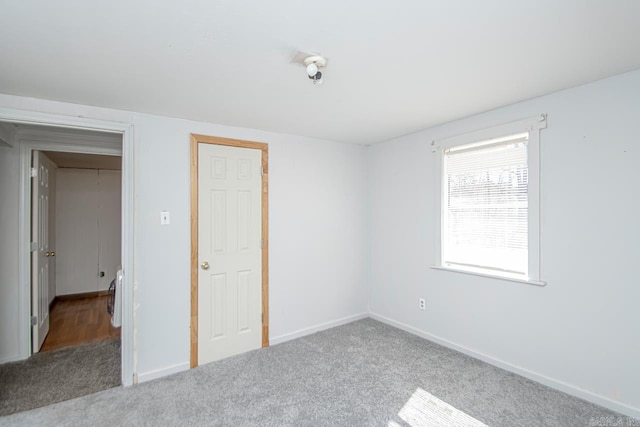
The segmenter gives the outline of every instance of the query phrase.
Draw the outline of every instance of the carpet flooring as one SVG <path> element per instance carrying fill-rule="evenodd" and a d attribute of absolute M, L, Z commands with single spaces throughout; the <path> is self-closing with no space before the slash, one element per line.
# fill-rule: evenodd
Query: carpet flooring
<path fill-rule="evenodd" d="M 365 319 L 281 344 L 226 359 L 173 375 L 127 388 L 120 387 L 37 409 L 0 418 L 0 425 L 59 426 L 199 426 L 203 425 L 220 426 L 436 426 L 589 426 L 603 417 L 625 420 L 621 415 L 555 390 L 371 319 Z"/>
<path fill-rule="evenodd" d="M 118 338 L 94 343 L 37 353 L 27 360 L 0 365 L 0 416 L 44 406 L 111 388 L 121 384 L 120 342 Z"/>

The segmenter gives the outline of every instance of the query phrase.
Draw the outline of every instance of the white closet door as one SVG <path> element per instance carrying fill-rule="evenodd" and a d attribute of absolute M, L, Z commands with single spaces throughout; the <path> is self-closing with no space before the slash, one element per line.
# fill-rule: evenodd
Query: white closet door
<path fill-rule="evenodd" d="M 107 290 L 111 281 L 115 278 L 116 273 L 121 261 L 121 171 L 100 170 L 98 180 L 99 203 L 98 222 L 99 233 L 98 238 L 99 251 L 98 265 L 99 272 L 104 272 L 104 277 L 98 277 L 98 290 Z"/>
<path fill-rule="evenodd" d="M 199 144 L 198 165 L 198 253 L 200 266 L 198 278 L 198 363 L 202 364 L 259 348 L 262 340 L 262 311 L 261 279 L 262 275 L 261 226 L 261 150 L 206 144 Z"/>
<path fill-rule="evenodd" d="M 98 289 L 98 218 L 99 207 L 98 192 L 98 171 L 89 169 L 61 169 L 57 170 L 56 219 L 56 294 L 61 295 L 94 292 Z"/>

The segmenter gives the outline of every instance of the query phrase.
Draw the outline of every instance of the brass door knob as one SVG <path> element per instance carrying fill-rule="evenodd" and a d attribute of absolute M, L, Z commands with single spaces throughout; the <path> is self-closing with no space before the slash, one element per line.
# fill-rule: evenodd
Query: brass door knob
<path fill-rule="evenodd" d="M 50 254 L 51 257 L 55 257 L 55 253 L 53 250 Z"/>
<path fill-rule="evenodd" d="M 205 270 L 209 269 L 209 263 L 205 261 L 201 263 L 201 267 L 204 271 Z"/>
<path fill-rule="evenodd" d="M 47 251 L 45 254 L 46 257 L 50 257 L 51 256 L 51 252 Z"/>

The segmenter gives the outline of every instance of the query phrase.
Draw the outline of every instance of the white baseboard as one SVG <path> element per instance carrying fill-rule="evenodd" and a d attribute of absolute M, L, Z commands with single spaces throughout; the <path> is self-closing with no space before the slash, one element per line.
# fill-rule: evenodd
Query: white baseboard
<path fill-rule="evenodd" d="M 2 364 L 19 361 L 27 359 L 19 355 L 15 355 L 17 356 L 13 356 L 0 359 L 0 365 Z"/>
<path fill-rule="evenodd" d="M 187 370 L 190 368 L 190 363 L 188 362 L 178 364 L 174 365 L 164 368 L 144 373 L 139 373 L 137 376 L 138 383 L 142 383 L 173 374 Z"/>
<path fill-rule="evenodd" d="M 369 317 L 369 313 L 362 313 L 350 316 L 302 329 L 286 334 L 271 338 L 270 339 L 270 345 L 275 345 L 321 331 L 346 324 L 351 322 Z"/>
<path fill-rule="evenodd" d="M 372 312 L 368 314 L 371 318 L 444 346 L 503 369 L 517 374 L 547 386 L 609 409 L 630 417 L 640 419 L 640 409 L 602 396 L 561 381 L 551 378 L 487 355 L 467 348 L 437 336 L 420 330 L 411 326 Z"/>
<path fill-rule="evenodd" d="M 331 328 L 369 317 L 368 312 L 346 317 L 314 326 L 276 337 L 270 339 L 270 345 L 274 345 L 295 339 L 307 335 L 323 330 Z M 188 370 L 190 366 L 189 362 L 185 362 L 160 369 L 144 373 L 139 373 L 137 376 L 137 382 L 142 383 L 183 371 Z"/>

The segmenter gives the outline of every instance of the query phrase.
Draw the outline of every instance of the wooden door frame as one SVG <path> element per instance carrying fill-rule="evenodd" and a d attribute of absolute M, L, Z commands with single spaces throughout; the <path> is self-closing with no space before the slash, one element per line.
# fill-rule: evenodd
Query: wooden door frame
<path fill-rule="evenodd" d="M 268 237 L 268 144 L 264 143 L 195 134 L 190 134 L 191 186 L 191 199 L 190 203 L 191 215 L 191 301 L 190 364 L 191 368 L 198 366 L 198 144 L 202 143 L 243 148 L 257 149 L 261 151 L 262 161 L 261 206 L 262 240 L 262 307 L 262 347 L 269 347 L 269 329 L 268 280 L 269 276 L 268 265 L 269 242 Z"/>

